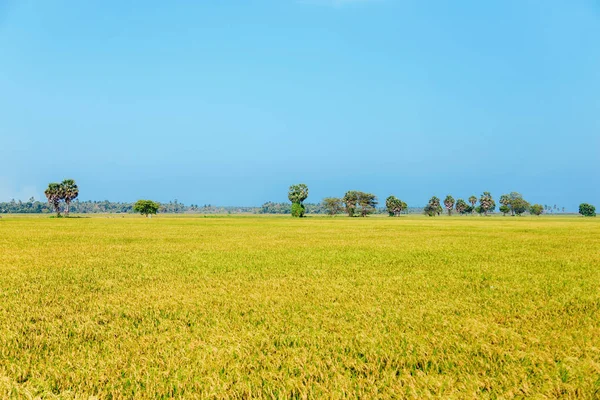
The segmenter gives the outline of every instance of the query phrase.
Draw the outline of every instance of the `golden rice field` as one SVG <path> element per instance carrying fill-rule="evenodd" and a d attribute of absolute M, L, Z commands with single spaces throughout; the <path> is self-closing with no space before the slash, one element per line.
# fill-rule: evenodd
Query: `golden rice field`
<path fill-rule="evenodd" d="M 405 217 L 395 218 L 324 218 L 229 217 L 213 218 L 191 217 L 53 219 L 46 217 L 5 217 L 0 220 L 0 398 L 298 398 L 600 398 L 600 218 Z"/>

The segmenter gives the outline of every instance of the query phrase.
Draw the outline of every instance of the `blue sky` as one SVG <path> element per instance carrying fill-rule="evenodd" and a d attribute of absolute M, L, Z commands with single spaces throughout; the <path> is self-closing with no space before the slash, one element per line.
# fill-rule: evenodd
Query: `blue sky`
<path fill-rule="evenodd" d="M 1 147 L 0 199 L 42 197 L 46 183 L 71 176 L 80 184 L 82 199 L 133 201 L 139 198 L 202 204 L 259 205 L 266 201 L 285 201 L 289 184 L 303 182 L 309 185 L 311 202 L 352 189 L 374 192 L 382 201 L 391 193 L 412 205 L 423 205 L 431 195 L 464 197 L 490 190 L 494 196 L 517 190 L 531 201 L 564 206 L 573 211 L 582 200 L 600 205 L 600 4 L 596 0 L 548 1 L 506 0 L 501 1 L 319 0 L 261 0 L 103 2 L 0 0 L 0 129 Z"/>

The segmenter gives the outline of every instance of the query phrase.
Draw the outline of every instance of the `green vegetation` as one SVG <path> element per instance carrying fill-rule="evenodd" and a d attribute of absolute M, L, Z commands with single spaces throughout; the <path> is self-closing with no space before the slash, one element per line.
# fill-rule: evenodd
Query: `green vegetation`
<path fill-rule="evenodd" d="M 425 207 L 424 210 L 424 214 L 431 217 L 433 216 L 440 215 L 442 212 L 442 207 L 441 207 L 439 198 L 435 196 L 433 196 Z"/>
<path fill-rule="evenodd" d="M 587 217 L 595 217 L 596 215 L 595 207 L 594 206 L 587 203 L 581 203 L 579 207 L 579 214 L 580 214 Z"/>
<path fill-rule="evenodd" d="M 364 217 L 375 212 L 377 204 L 378 204 L 377 197 L 373 194 L 360 191 L 347 191 L 342 200 L 344 204 L 346 212 L 350 217 L 359 216 Z"/>
<path fill-rule="evenodd" d="M 333 197 L 328 197 L 323 199 L 322 203 L 323 207 L 326 211 L 326 213 L 332 216 L 342 213 L 344 210 L 342 199 Z"/>
<path fill-rule="evenodd" d="M 447 195 L 444 201 L 444 204 L 448 214 L 449 217 L 450 215 L 451 217 L 453 208 L 454 208 L 455 200 L 451 195 Z"/>
<path fill-rule="evenodd" d="M 290 186 L 288 193 L 288 198 L 292 204 L 291 211 L 291 216 L 300 218 L 305 216 L 305 207 L 303 203 L 307 198 L 309 193 L 308 188 L 305 184 L 298 184 Z"/>
<path fill-rule="evenodd" d="M 389 196 L 386 200 L 386 209 L 388 213 L 389 216 L 399 216 L 406 208 L 407 210 L 407 204 L 405 203 L 401 200 L 392 195 L 393 196 Z"/>
<path fill-rule="evenodd" d="M 133 205 L 133 210 L 138 213 L 147 217 L 157 213 L 160 207 L 159 203 L 149 200 L 139 200 Z"/>
<path fill-rule="evenodd" d="M 479 200 L 480 204 L 480 213 L 482 213 L 487 216 L 489 212 L 494 210 L 496 206 L 495 201 L 494 201 L 490 192 L 483 192 Z"/>
<path fill-rule="evenodd" d="M 72 201 L 78 197 L 79 193 L 78 187 L 73 179 L 66 179 L 59 183 L 50 183 L 44 193 L 48 201 L 59 218 L 61 215 L 61 202 L 65 202 L 66 206 L 65 214 L 68 215 L 70 210 L 70 205 Z"/>
<path fill-rule="evenodd" d="M 594 218 L 455 218 L 433 219 L 419 217 L 362 219 L 233 217 L 204 218 L 159 216 L 153 219 L 100 217 L 81 219 L 57 219 L 5 216 L 0 221 L 1 254 L 0 263 L 0 398 L 253 398 L 359 398 L 597 398 L 600 390 L 600 271 L 596 249 L 600 248 L 600 221 Z"/>
<path fill-rule="evenodd" d="M 539 216 L 540 215 L 544 212 L 544 207 L 540 204 L 532 204 L 530 208 L 530 213 L 533 215 Z"/>

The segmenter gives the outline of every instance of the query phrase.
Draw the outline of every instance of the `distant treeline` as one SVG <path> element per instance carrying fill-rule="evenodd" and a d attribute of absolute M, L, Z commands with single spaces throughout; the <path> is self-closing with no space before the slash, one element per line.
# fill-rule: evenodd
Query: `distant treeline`
<path fill-rule="evenodd" d="M 208 204 L 204 205 L 186 205 L 175 200 L 167 203 L 162 203 L 158 213 L 182 214 L 186 213 L 215 214 L 291 214 L 291 204 L 286 202 L 279 203 L 273 202 L 266 202 L 261 207 L 243 206 L 217 206 Z M 85 214 L 102 213 L 134 213 L 133 208 L 134 203 L 103 201 L 86 201 L 74 200 L 70 205 L 71 213 Z M 14 200 L 7 202 L 0 202 L 0 213 L 18 213 L 29 214 L 54 213 L 52 206 L 47 201 L 38 201 L 31 197 L 28 201 Z M 312 203 L 306 203 L 306 214 L 327 214 L 323 204 Z M 409 214 L 420 214 L 424 211 L 422 207 L 410 207 L 402 213 Z M 377 208 L 377 213 L 383 214 L 387 213 L 386 208 Z"/>

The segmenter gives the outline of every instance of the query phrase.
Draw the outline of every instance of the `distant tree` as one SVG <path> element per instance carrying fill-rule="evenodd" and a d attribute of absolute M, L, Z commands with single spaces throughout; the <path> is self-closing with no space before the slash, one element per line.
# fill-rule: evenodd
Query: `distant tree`
<path fill-rule="evenodd" d="M 333 216 L 342 212 L 343 208 L 342 199 L 333 197 L 328 197 L 323 199 L 322 204 L 323 207 L 329 215 Z"/>
<path fill-rule="evenodd" d="M 376 196 L 372 194 L 359 191 L 347 191 L 342 200 L 345 206 L 346 211 L 350 217 L 354 216 L 357 214 L 364 217 L 369 214 L 375 212 L 375 208 L 378 203 Z"/>
<path fill-rule="evenodd" d="M 133 211 L 141 214 L 147 217 L 157 213 L 160 207 L 159 203 L 149 200 L 138 200 L 133 206 Z"/>
<path fill-rule="evenodd" d="M 511 200 L 510 195 L 506 194 L 502 194 L 499 199 L 499 203 L 501 204 L 500 211 L 505 215 L 509 212 L 511 211 Z M 504 211 L 504 210 L 508 210 L 509 211 Z"/>
<path fill-rule="evenodd" d="M 456 211 L 460 214 L 466 214 L 468 209 L 471 207 L 462 199 L 458 199 L 456 202 L 456 206 L 455 207 Z"/>
<path fill-rule="evenodd" d="M 406 203 L 403 202 L 399 199 L 392 195 L 386 199 L 386 208 L 389 215 L 390 216 L 399 216 L 406 207 Z"/>
<path fill-rule="evenodd" d="M 471 212 L 473 212 L 475 208 L 476 202 L 477 204 L 477 200 L 476 196 L 473 195 L 469 197 L 468 200 L 471 205 Z"/>
<path fill-rule="evenodd" d="M 483 209 L 483 214 L 487 216 L 488 212 L 493 211 L 495 208 L 495 202 L 492 197 L 490 193 L 491 192 L 483 192 L 479 200 L 482 211 Z"/>
<path fill-rule="evenodd" d="M 73 179 L 65 179 L 61 184 L 62 187 L 64 200 L 66 205 L 65 214 L 69 216 L 71 202 L 77 198 L 79 193 L 79 190 L 77 185 Z"/>
<path fill-rule="evenodd" d="M 447 195 L 444 201 L 444 205 L 446 209 L 449 216 L 451 216 L 452 212 L 452 210 L 454 207 L 455 202 L 454 198 L 450 195 Z"/>
<path fill-rule="evenodd" d="M 543 206 L 540 204 L 532 204 L 530 208 L 530 213 L 533 215 L 539 216 L 540 215 L 544 212 L 544 206 Z"/>
<path fill-rule="evenodd" d="M 374 194 L 362 192 L 359 192 L 358 201 L 360 208 L 360 215 L 365 218 L 368 214 L 372 214 L 376 211 L 376 207 L 378 203 L 377 198 Z"/>
<path fill-rule="evenodd" d="M 299 184 L 290 186 L 288 194 L 288 198 L 292 204 L 292 216 L 297 217 L 303 217 L 305 213 L 305 208 L 303 204 L 304 200 L 308 197 L 308 187 L 304 184 Z"/>
<path fill-rule="evenodd" d="M 526 212 L 530 208 L 530 204 L 525 200 L 522 198 L 516 198 L 511 200 L 510 207 L 513 214 L 514 215 L 515 214 L 519 216 Z"/>
<path fill-rule="evenodd" d="M 562 213 L 565 213 L 565 207 L 562 207 Z"/>
<path fill-rule="evenodd" d="M 505 216 L 509 213 L 511 212 L 510 206 L 502 204 L 499 209 L 503 214 Z"/>
<path fill-rule="evenodd" d="M 595 217 L 596 215 L 595 206 L 592 205 L 587 203 L 581 203 L 579 206 L 579 214 L 580 214 L 585 217 Z"/>
<path fill-rule="evenodd" d="M 440 215 L 442 211 L 442 207 L 441 207 L 439 198 L 435 196 L 433 196 L 429 201 L 427 205 L 424 207 L 424 211 L 425 215 L 432 216 Z"/>
<path fill-rule="evenodd" d="M 353 217 L 355 214 L 356 210 L 358 207 L 358 191 L 350 191 L 346 192 L 342 200 L 344 204 L 346 213 L 347 213 L 349 217 Z"/>
<path fill-rule="evenodd" d="M 61 216 L 60 209 L 60 203 L 64 196 L 64 190 L 62 185 L 58 183 L 50 183 L 44 193 L 49 203 L 52 207 L 56 213 L 59 218 Z"/>

